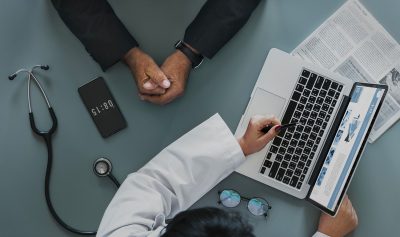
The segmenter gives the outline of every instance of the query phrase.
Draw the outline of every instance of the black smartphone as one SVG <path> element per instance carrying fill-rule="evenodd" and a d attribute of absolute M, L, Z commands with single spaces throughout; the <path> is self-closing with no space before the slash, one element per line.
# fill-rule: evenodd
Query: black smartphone
<path fill-rule="evenodd" d="M 123 129 L 127 126 L 126 121 L 123 116 L 120 110 L 105 81 L 102 77 L 99 77 L 78 88 L 78 91 L 82 100 L 86 107 L 102 137 L 106 138 L 114 134 Z"/>

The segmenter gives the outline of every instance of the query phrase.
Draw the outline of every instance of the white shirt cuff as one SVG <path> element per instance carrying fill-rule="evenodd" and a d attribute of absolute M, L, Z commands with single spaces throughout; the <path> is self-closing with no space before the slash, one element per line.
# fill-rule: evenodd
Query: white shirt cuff
<path fill-rule="evenodd" d="M 327 235 L 317 231 L 312 237 L 331 237 Z"/>

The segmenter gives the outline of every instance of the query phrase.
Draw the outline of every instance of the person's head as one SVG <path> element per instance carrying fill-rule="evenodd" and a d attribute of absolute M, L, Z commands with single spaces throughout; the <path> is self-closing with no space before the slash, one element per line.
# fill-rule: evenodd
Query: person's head
<path fill-rule="evenodd" d="M 223 237 L 255 237 L 252 231 L 252 227 L 244 221 L 239 213 L 228 212 L 217 208 L 201 208 L 184 211 L 180 213 L 173 218 L 166 228 L 166 232 L 161 237 L 216 237 L 214 236 Z"/>

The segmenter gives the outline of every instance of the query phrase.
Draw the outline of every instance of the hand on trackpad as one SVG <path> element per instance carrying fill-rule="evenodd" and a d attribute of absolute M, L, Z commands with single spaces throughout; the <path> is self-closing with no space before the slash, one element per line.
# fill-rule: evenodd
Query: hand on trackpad
<path fill-rule="evenodd" d="M 255 115 L 274 115 L 278 118 L 282 118 L 281 114 L 283 109 L 286 102 L 286 99 L 266 91 L 260 88 L 257 88 L 255 93 L 250 102 L 241 125 L 244 129 L 247 125 L 251 117 Z"/>

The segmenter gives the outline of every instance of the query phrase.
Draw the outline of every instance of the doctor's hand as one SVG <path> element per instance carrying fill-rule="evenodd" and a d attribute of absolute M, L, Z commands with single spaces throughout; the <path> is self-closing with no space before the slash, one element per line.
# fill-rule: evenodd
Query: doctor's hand
<path fill-rule="evenodd" d="M 125 62 L 129 67 L 134 77 L 140 94 L 157 95 L 164 94 L 171 84 L 167 77 L 164 73 L 150 56 L 137 47 L 133 47 L 124 57 Z"/>
<path fill-rule="evenodd" d="M 356 211 L 353 207 L 351 202 L 347 195 L 346 195 L 340 208 L 336 216 L 332 217 L 324 213 L 321 214 L 319 222 L 318 231 L 331 237 L 342 237 L 346 235 L 352 231 L 357 227 L 358 223 L 358 219 Z"/>
<path fill-rule="evenodd" d="M 157 104 L 162 105 L 169 103 L 175 99 L 183 95 L 186 85 L 187 80 L 190 73 L 191 67 L 191 62 L 181 51 L 177 50 L 173 53 L 166 59 L 161 67 L 161 69 L 165 74 L 168 78 L 171 83 L 171 87 L 166 90 L 165 94 L 157 95 L 147 95 L 142 92 L 140 96 L 143 101 L 144 100 Z"/>
<path fill-rule="evenodd" d="M 245 156 L 246 156 L 259 151 L 262 149 L 278 134 L 280 126 L 280 121 L 275 117 L 267 117 L 258 115 L 251 118 L 245 133 L 242 137 L 238 139 L 239 145 L 240 145 Z M 268 133 L 264 134 L 261 130 L 267 126 L 273 126 Z"/>

